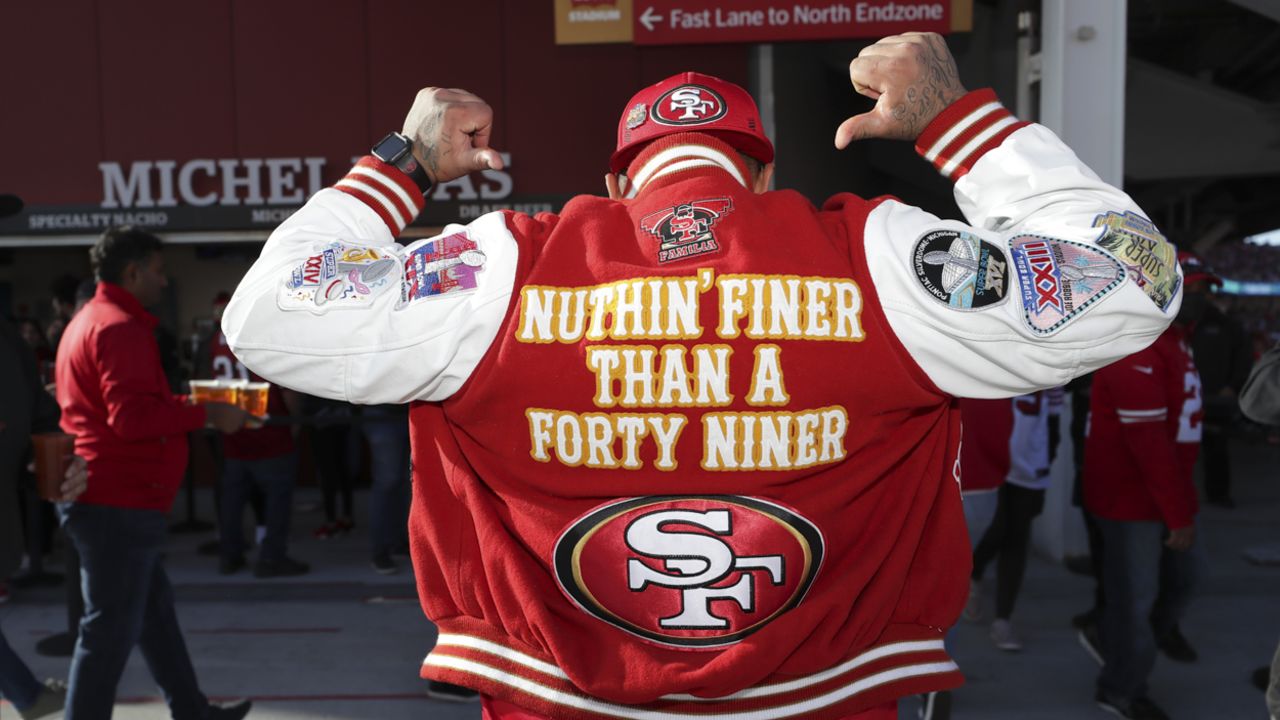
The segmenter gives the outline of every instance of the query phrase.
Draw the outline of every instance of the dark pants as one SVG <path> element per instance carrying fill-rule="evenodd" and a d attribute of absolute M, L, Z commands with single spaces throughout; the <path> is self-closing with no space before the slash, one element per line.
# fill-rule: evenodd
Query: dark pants
<path fill-rule="evenodd" d="M 398 409 L 385 411 L 378 407 L 366 408 L 364 414 L 363 432 L 369 444 L 372 482 L 370 501 L 370 518 L 372 549 L 373 554 L 389 553 L 399 546 L 407 545 L 408 512 L 411 494 L 410 481 L 408 421 L 406 414 Z"/>
<path fill-rule="evenodd" d="M 274 563 L 284 558 L 287 552 L 297 460 L 293 452 L 275 457 L 255 460 L 225 459 L 222 476 L 221 535 L 223 557 L 233 558 L 242 556 L 245 551 L 242 517 L 245 505 L 256 488 L 264 497 L 266 533 L 261 546 L 259 559 Z"/>
<path fill-rule="evenodd" d="M 1094 588 L 1094 604 L 1091 610 L 1095 618 L 1099 618 L 1105 603 L 1105 590 L 1103 580 L 1103 573 L 1105 550 L 1102 534 L 1096 518 L 1091 513 L 1082 509 L 1082 513 L 1085 522 L 1089 549 L 1093 568 Z"/>
<path fill-rule="evenodd" d="M 1096 518 L 1105 546 L 1102 574 L 1106 598 L 1100 629 L 1105 665 L 1098 681 L 1099 689 L 1112 698 L 1132 700 L 1146 695 L 1148 677 L 1154 665 L 1157 652 L 1156 637 L 1171 631 L 1182 617 L 1191 600 L 1200 572 L 1202 545 L 1198 539 L 1190 550 L 1183 552 L 1171 550 L 1163 545 L 1168 532 L 1161 522 L 1121 521 Z"/>
<path fill-rule="evenodd" d="M 43 686 L 39 683 L 25 663 L 17 655 L 8 644 L 2 630 L 0 630 L 0 697 L 9 701 L 20 711 L 26 709 L 35 703 Z"/>
<path fill-rule="evenodd" d="M 155 681 L 159 684 L 174 720 L 199 720 L 207 715 L 209 705 L 198 684 L 178 622 L 172 590 L 160 556 L 167 523 L 162 512 L 71 503 L 61 506 L 65 530 L 79 552 L 85 610 L 71 667 L 65 720 L 107 720 L 112 714 L 118 684 L 133 647 L 137 645 Z"/>
<path fill-rule="evenodd" d="M 312 453 L 321 487 L 326 521 L 331 523 L 338 519 L 351 519 L 353 512 L 353 479 L 347 468 L 345 448 L 350 427 L 347 423 L 333 425 L 318 425 L 312 429 L 311 440 Z M 341 501 L 341 515 L 337 514 L 339 497 Z"/>
<path fill-rule="evenodd" d="M 1229 500 L 1231 495 L 1231 470 L 1229 448 L 1229 432 L 1226 427 L 1217 426 L 1213 427 L 1206 425 L 1201 442 L 1201 456 L 1203 460 L 1204 481 L 1206 497 L 1212 501 Z"/>
<path fill-rule="evenodd" d="M 78 633 L 80 621 L 84 614 L 84 601 L 80 585 L 80 575 L 81 567 L 79 555 L 73 542 L 69 542 L 69 536 L 64 551 L 64 590 L 67 606 L 68 632 L 74 635 Z"/>
<path fill-rule="evenodd" d="M 1007 620 L 1011 617 L 1025 571 L 1032 522 L 1043 510 L 1044 491 L 1006 483 L 999 488 L 995 517 L 974 550 L 972 577 L 980 581 L 987 566 L 998 554 L 997 573 L 996 619 Z"/>

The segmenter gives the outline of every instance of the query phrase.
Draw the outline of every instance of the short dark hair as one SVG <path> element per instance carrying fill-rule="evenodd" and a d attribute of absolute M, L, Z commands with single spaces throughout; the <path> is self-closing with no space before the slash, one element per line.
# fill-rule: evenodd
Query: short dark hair
<path fill-rule="evenodd" d="M 93 279 L 85 279 L 79 283 L 75 291 L 75 301 L 78 303 L 83 301 L 86 302 L 92 299 L 96 292 L 97 282 Z"/>
<path fill-rule="evenodd" d="M 104 282 L 119 283 L 126 268 L 131 262 L 148 260 L 153 254 L 162 251 L 162 242 L 158 237 L 138 228 L 126 225 L 107 229 L 90 250 L 90 257 L 97 279 Z"/>

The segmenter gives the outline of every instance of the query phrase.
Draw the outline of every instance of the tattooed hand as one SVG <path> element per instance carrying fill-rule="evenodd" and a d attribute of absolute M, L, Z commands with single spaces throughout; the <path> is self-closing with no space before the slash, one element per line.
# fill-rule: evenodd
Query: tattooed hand
<path fill-rule="evenodd" d="M 445 182 L 478 170 L 503 168 L 504 164 L 499 153 L 488 146 L 493 117 L 492 108 L 480 98 L 464 90 L 436 88 L 420 89 L 405 120 L 402 133 L 413 139 L 415 157 L 434 183 Z"/>
<path fill-rule="evenodd" d="M 934 33 L 909 32 L 885 38 L 863 49 L 850 64 L 850 75 L 855 91 L 877 101 L 871 111 L 846 119 L 836 131 L 835 146 L 841 150 L 855 140 L 874 138 L 915 140 L 929 123 L 946 107 L 966 93 L 959 80 L 955 62 L 942 37 Z"/>

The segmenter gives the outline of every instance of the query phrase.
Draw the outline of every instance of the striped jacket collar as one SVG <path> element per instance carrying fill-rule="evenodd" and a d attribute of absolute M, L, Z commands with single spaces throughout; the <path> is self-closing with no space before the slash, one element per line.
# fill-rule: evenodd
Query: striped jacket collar
<path fill-rule="evenodd" d="M 630 199 L 635 197 L 658 180 L 690 171 L 706 168 L 717 168 L 725 172 L 744 187 L 750 189 L 750 174 L 745 163 L 736 150 L 723 141 L 709 135 L 698 133 L 680 133 L 661 138 L 648 145 L 630 164 L 627 176 L 628 184 L 623 193 L 625 198 Z"/>

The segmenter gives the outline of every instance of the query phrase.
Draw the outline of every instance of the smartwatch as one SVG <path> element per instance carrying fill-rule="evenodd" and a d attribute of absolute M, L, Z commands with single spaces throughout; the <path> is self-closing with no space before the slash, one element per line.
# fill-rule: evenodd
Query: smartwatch
<path fill-rule="evenodd" d="M 424 196 L 432 190 L 432 183 L 425 171 L 417 161 L 412 152 L 412 140 L 401 133 L 391 132 L 374 145 L 370 152 L 380 160 L 399 169 L 415 183 Z"/>

